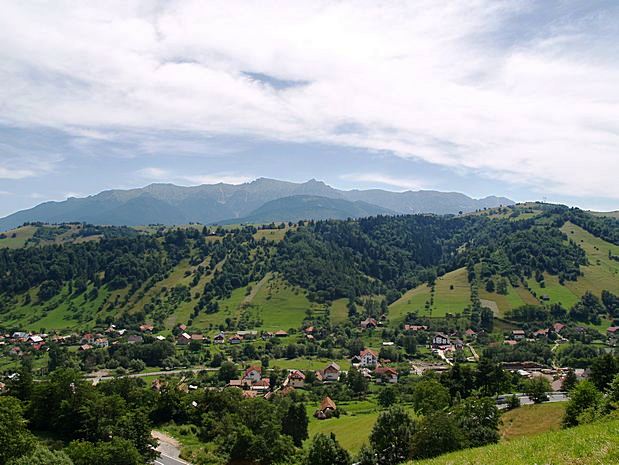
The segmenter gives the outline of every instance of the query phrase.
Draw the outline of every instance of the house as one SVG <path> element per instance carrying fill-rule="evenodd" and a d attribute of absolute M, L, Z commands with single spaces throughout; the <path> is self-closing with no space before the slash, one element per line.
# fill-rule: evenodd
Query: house
<path fill-rule="evenodd" d="M 181 332 L 185 332 L 187 330 L 187 326 L 183 324 L 179 324 L 181 325 L 178 325 L 178 327 Z"/>
<path fill-rule="evenodd" d="M 93 348 L 94 347 L 89 344 L 84 344 L 80 346 L 78 350 L 83 351 L 87 351 L 93 349 Z"/>
<path fill-rule="evenodd" d="M 284 337 L 288 336 L 288 333 L 286 331 L 282 330 L 279 330 L 274 333 L 275 338 L 276 337 Z"/>
<path fill-rule="evenodd" d="M 470 328 L 465 331 L 465 337 L 469 339 L 472 339 L 476 337 L 477 335 L 477 333 L 472 329 Z"/>
<path fill-rule="evenodd" d="M 21 340 L 25 340 L 28 338 L 29 334 L 25 332 L 15 332 L 11 335 L 11 339 L 17 341 Z"/>
<path fill-rule="evenodd" d="M 378 326 L 378 322 L 373 318 L 368 318 L 365 320 L 361 321 L 360 325 L 362 329 L 372 329 L 377 327 Z"/>
<path fill-rule="evenodd" d="M 272 332 L 263 332 L 261 337 L 262 337 L 263 340 L 266 340 L 271 338 L 275 336 L 274 335 Z"/>
<path fill-rule="evenodd" d="M 536 338 L 543 338 L 547 337 L 549 333 L 549 329 L 545 328 L 546 329 L 542 329 L 536 330 L 533 334 L 533 336 Z"/>
<path fill-rule="evenodd" d="M 229 343 L 232 344 L 239 344 L 242 342 L 243 338 L 243 337 L 237 334 L 238 335 L 235 335 L 230 338 L 229 339 Z"/>
<path fill-rule="evenodd" d="M 405 326 L 404 324 L 404 330 L 407 331 L 411 331 L 415 332 L 422 331 L 427 331 L 429 328 L 427 326 L 423 325 L 410 325 L 406 324 Z"/>
<path fill-rule="evenodd" d="M 149 324 L 142 324 L 144 325 L 140 325 L 139 328 L 140 332 L 151 332 L 154 330 L 154 326 Z"/>
<path fill-rule="evenodd" d="M 378 383 L 382 383 L 383 381 L 387 383 L 392 383 L 394 384 L 398 382 L 398 373 L 396 369 L 389 367 L 378 367 L 375 369 L 376 381 Z"/>
<path fill-rule="evenodd" d="M 6 385 L 4 383 L 0 382 L 0 394 L 4 392 L 6 388 Z"/>
<path fill-rule="evenodd" d="M 232 387 L 244 389 L 245 388 L 250 388 L 251 386 L 251 382 L 240 379 L 233 379 L 228 382 L 227 387 Z"/>
<path fill-rule="evenodd" d="M 524 339 L 525 337 L 525 331 L 520 329 L 514 329 L 516 330 L 512 330 L 511 337 L 514 340 L 519 341 Z"/>
<path fill-rule="evenodd" d="M 438 348 L 448 346 L 450 345 L 450 340 L 449 336 L 439 332 L 434 335 L 432 341 L 432 347 L 434 348 Z"/>
<path fill-rule="evenodd" d="M 166 339 L 165 337 L 161 335 L 157 335 L 155 338 L 156 340 L 161 341 L 165 341 Z"/>
<path fill-rule="evenodd" d="M 340 366 L 336 363 L 332 362 L 324 369 L 322 373 L 323 375 L 323 379 L 326 381 L 338 381 L 340 377 L 341 370 Z"/>
<path fill-rule="evenodd" d="M 127 342 L 130 344 L 142 343 L 143 341 L 143 337 L 139 335 L 129 335 L 127 338 Z"/>
<path fill-rule="evenodd" d="M 505 345 L 509 345 L 512 346 L 517 344 L 518 342 L 519 341 L 511 340 L 505 340 L 504 343 Z"/>
<path fill-rule="evenodd" d="M 314 333 L 315 332 L 315 328 L 312 326 L 310 326 L 304 329 L 304 333 L 310 335 Z"/>
<path fill-rule="evenodd" d="M 93 344 L 95 339 L 95 336 L 91 333 L 86 333 L 82 335 L 82 337 L 81 342 L 84 343 L 89 344 Z"/>
<path fill-rule="evenodd" d="M 287 377 L 287 381 L 286 385 L 295 388 L 303 388 L 306 376 L 305 377 L 304 373 L 298 370 L 292 370 Z"/>
<path fill-rule="evenodd" d="M 97 338 L 93 343 L 95 347 L 101 348 L 105 348 L 109 346 L 109 342 L 107 338 Z"/>
<path fill-rule="evenodd" d="M 241 330 L 243 331 L 238 331 L 237 334 L 243 338 L 245 340 L 251 339 L 255 339 L 257 336 L 257 331 L 251 330 Z"/>
<path fill-rule="evenodd" d="M 204 342 L 204 336 L 201 334 L 191 334 L 191 341 L 194 342 L 200 343 Z"/>
<path fill-rule="evenodd" d="M 182 345 L 186 345 L 190 343 L 191 341 L 191 337 L 188 333 L 184 332 L 177 336 L 177 344 Z"/>
<path fill-rule="evenodd" d="M 22 349 L 20 347 L 16 346 L 15 346 L 10 349 L 10 355 L 17 356 L 21 356 L 23 353 Z"/>
<path fill-rule="evenodd" d="M 318 409 L 313 415 L 318 419 L 324 419 L 331 418 L 337 409 L 335 402 L 331 398 L 327 396 L 322 400 Z"/>
<path fill-rule="evenodd" d="M 608 341 L 609 345 L 615 346 L 619 340 L 619 326 L 612 326 L 607 329 L 607 331 Z"/>
<path fill-rule="evenodd" d="M 27 342 L 31 343 L 32 344 L 37 344 L 43 342 L 44 339 L 39 335 L 32 335 L 27 338 Z"/>
<path fill-rule="evenodd" d="M 360 366 L 365 367 L 372 367 L 377 365 L 378 361 L 378 354 L 370 349 L 365 349 L 360 352 Z"/>
<path fill-rule="evenodd" d="M 35 351 L 40 351 L 45 345 L 45 341 L 41 341 L 41 342 L 33 344 L 32 346 Z"/>
<path fill-rule="evenodd" d="M 270 390 L 270 379 L 268 378 L 264 378 L 253 383 L 250 389 L 254 391 L 258 391 L 265 392 Z"/>
<path fill-rule="evenodd" d="M 213 342 L 216 344 L 223 344 L 225 341 L 225 336 L 223 332 L 218 333 L 213 339 Z"/>
<path fill-rule="evenodd" d="M 243 399 L 256 398 L 258 393 L 255 391 L 250 390 L 248 391 L 243 391 L 242 396 Z"/>
<path fill-rule="evenodd" d="M 554 323 L 553 326 L 553 331 L 558 334 L 564 329 L 566 328 L 566 325 L 562 323 Z"/>
<path fill-rule="evenodd" d="M 252 366 L 245 370 L 245 371 L 241 379 L 244 381 L 249 381 L 252 383 L 254 383 L 261 380 L 261 369 L 260 367 Z"/>

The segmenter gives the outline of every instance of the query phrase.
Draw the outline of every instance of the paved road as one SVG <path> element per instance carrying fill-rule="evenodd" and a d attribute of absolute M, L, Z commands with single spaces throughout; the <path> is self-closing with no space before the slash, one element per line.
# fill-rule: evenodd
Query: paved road
<path fill-rule="evenodd" d="M 103 380 L 109 380 L 114 379 L 118 377 L 124 377 L 135 378 L 153 376 L 162 376 L 171 375 L 188 372 L 197 373 L 204 371 L 217 371 L 219 368 L 203 367 L 198 367 L 196 368 L 177 369 L 173 370 L 139 373 L 128 374 L 119 376 L 106 375 L 102 376 L 86 376 L 86 379 L 93 382 L 94 385 Z"/>
<path fill-rule="evenodd" d="M 163 454 L 161 454 L 159 458 L 154 461 L 154 465 L 192 465 L 187 462 L 177 458 L 174 458 L 170 456 Z"/>
<path fill-rule="evenodd" d="M 565 392 L 548 392 L 547 395 L 549 400 L 544 402 L 545 403 L 562 402 L 570 400 Z M 524 394 L 514 394 L 520 399 L 520 405 L 530 405 L 535 403 L 526 395 Z M 499 403 L 497 400 L 497 405 L 499 409 L 507 408 L 507 403 Z M 509 397 L 511 395 L 505 395 L 505 397 Z"/>

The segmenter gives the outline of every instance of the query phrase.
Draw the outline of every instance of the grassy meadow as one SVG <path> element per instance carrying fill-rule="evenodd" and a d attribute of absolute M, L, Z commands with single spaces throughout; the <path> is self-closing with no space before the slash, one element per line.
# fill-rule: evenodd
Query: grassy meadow
<path fill-rule="evenodd" d="M 535 464 L 554 465 L 607 465 L 619 463 L 619 419 L 591 424 L 565 430 L 549 432 L 534 436 L 521 438 L 495 445 L 465 450 L 448 454 L 428 460 L 409 462 L 409 465 L 453 465 L 531 465 Z"/>

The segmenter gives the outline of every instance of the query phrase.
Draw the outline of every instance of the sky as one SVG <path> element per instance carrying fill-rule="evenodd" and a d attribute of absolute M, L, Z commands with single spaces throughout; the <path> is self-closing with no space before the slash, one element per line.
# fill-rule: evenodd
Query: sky
<path fill-rule="evenodd" d="M 338 188 L 381 188 L 396 191 L 426 189 L 461 192 L 474 197 L 501 194 L 517 201 L 544 200 L 600 210 L 619 210 L 619 1 L 544 0 L 288 1 L 159 1 L 51 2 L 25 1 L 4 3 L 0 17 L 0 217 L 45 201 L 90 195 L 106 189 L 140 187 L 157 181 L 184 185 L 224 182 L 238 184 L 263 176 L 296 182 L 316 178 Z"/>

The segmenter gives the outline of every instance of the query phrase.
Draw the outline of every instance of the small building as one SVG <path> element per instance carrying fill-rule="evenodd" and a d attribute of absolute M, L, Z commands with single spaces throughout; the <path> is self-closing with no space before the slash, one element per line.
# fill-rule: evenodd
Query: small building
<path fill-rule="evenodd" d="M 562 330 L 566 328 L 566 325 L 562 323 L 558 323 L 558 322 L 553 324 L 553 331 L 558 334 L 560 334 Z"/>
<path fill-rule="evenodd" d="M 468 339 L 474 339 L 477 335 L 477 333 L 472 329 L 470 328 L 465 331 L 465 337 Z"/>
<path fill-rule="evenodd" d="M 274 333 L 275 338 L 276 337 L 287 337 L 289 333 L 283 330 L 279 330 Z"/>
<path fill-rule="evenodd" d="M 238 335 L 235 335 L 230 338 L 229 339 L 229 343 L 232 344 L 239 344 L 242 342 L 243 338 L 243 337 L 237 334 Z"/>
<path fill-rule="evenodd" d="M 83 351 L 87 351 L 93 349 L 93 348 L 94 347 L 89 344 L 84 344 L 80 346 L 78 350 Z"/>
<path fill-rule="evenodd" d="M 213 339 L 213 342 L 216 344 L 221 344 L 225 343 L 225 334 L 222 332 L 218 333 Z"/>
<path fill-rule="evenodd" d="M 450 345 L 450 340 L 449 336 L 448 336 L 443 333 L 438 332 L 433 336 L 432 341 L 432 347 L 434 348 L 438 348 L 445 347 Z"/>
<path fill-rule="evenodd" d="M 129 335 L 127 338 L 127 342 L 130 344 L 141 344 L 143 341 L 143 337 L 140 335 Z"/>
<path fill-rule="evenodd" d="M 340 367 L 336 362 L 332 362 L 322 371 L 324 381 L 338 381 L 340 377 L 341 371 Z"/>
<path fill-rule="evenodd" d="M 335 413 L 337 409 L 335 402 L 331 398 L 327 396 L 322 400 L 318 409 L 313 415 L 318 419 L 324 419 L 331 418 Z"/>
<path fill-rule="evenodd" d="M 270 390 L 270 379 L 268 378 L 263 378 L 253 383 L 250 389 L 254 391 L 266 392 Z"/>
<path fill-rule="evenodd" d="M 251 340 L 256 338 L 258 333 L 256 332 L 258 331 L 250 330 L 241 330 L 243 331 L 238 331 L 237 334 L 243 338 L 245 340 Z"/>
<path fill-rule="evenodd" d="M 607 329 L 607 333 L 608 341 L 609 345 L 615 346 L 619 340 L 619 326 L 612 326 L 608 328 Z"/>
<path fill-rule="evenodd" d="M 274 334 L 271 332 L 270 332 L 266 331 L 268 332 L 263 332 L 261 337 L 262 337 L 263 340 L 266 340 L 274 337 Z"/>
<path fill-rule="evenodd" d="M 524 339 L 525 337 L 525 331 L 521 329 L 516 329 L 511 331 L 511 338 L 514 340 L 519 341 Z"/>
<path fill-rule="evenodd" d="M 370 349 L 365 349 L 360 352 L 359 359 L 360 357 L 360 363 L 359 363 L 361 367 L 375 367 L 378 363 L 378 354 Z"/>
<path fill-rule="evenodd" d="M 252 383 L 254 383 L 261 380 L 262 379 L 261 374 L 261 369 L 260 367 L 252 366 L 245 370 L 245 371 L 241 379 L 244 381 L 249 381 Z"/>
<path fill-rule="evenodd" d="M 27 342 L 33 344 L 38 344 L 44 341 L 44 339 L 39 335 L 32 335 L 27 338 Z"/>
<path fill-rule="evenodd" d="M 144 325 L 140 325 L 139 328 L 140 332 L 144 332 L 142 333 L 149 332 L 149 333 L 152 332 L 154 330 L 154 326 L 149 324 L 142 324 Z"/>
<path fill-rule="evenodd" d="M 91 333 L 86 333 L 82 335 L 82 337 L 81 342 L 84 343 L 89 344 L 93 344 L 95 339 L 96 339 L 94 335 Z"/>
<path fill-rule="evenodd" d="M 188 333 L 184 332 L 177 336 L 177 344 L 182 345 L 186 345 L 190 343 L 191 341 L 191 337 Z"/>
<path fill-rule="evenodd" d="M 361 321 L 360 325 L 362 329 L 373 329 L 377 327 L 378 323 L 375 319 L 370 317 L 362 321 Z"/>
<path fill-rule="evenodd" d="M 109 342 L 107 338 L 97 338 L 93 343 L 95 347 L 101 348 L 105 348 L 109 346 Z"/>
<path fill-rule="evenodd" d="M 288 375 L 286 385 L 295 388 L 303 388 L 306 377 L 304 373 L 299 370 L 292 370 Z"/>
<path fill-rule="evenodd" d="M 378 383 L 383 383 L 381 382 L 396 384 L 398 381 L 398 373 L 396 369 L 389 367 L 378 367 L 375 369 L 376 381 Z"/>
<path fill-rule="evenodd" d="M 191 334 L 191 340 L 192 342 L 203 343 L 204 341 L 204 337 L 203 335 L 198 333 L 199 334 Z"/>
<path fill-rule="evenodd" d="M 549 333 L 549 329 L 545 328 L 541 329 L 539 329 L 534 332 L 533 335 L 536 338 L 543 338 L 547 337 Z"/>
<path fill-rule="evenodd" d="M 422 325 L 410 325 L 406 324 L 405 326 L 404 324 L 404 330 L 407 331 L 411 331 L 415 332 L 422 331 L 426 331 L 429 329 L 428 326 Z"/>

